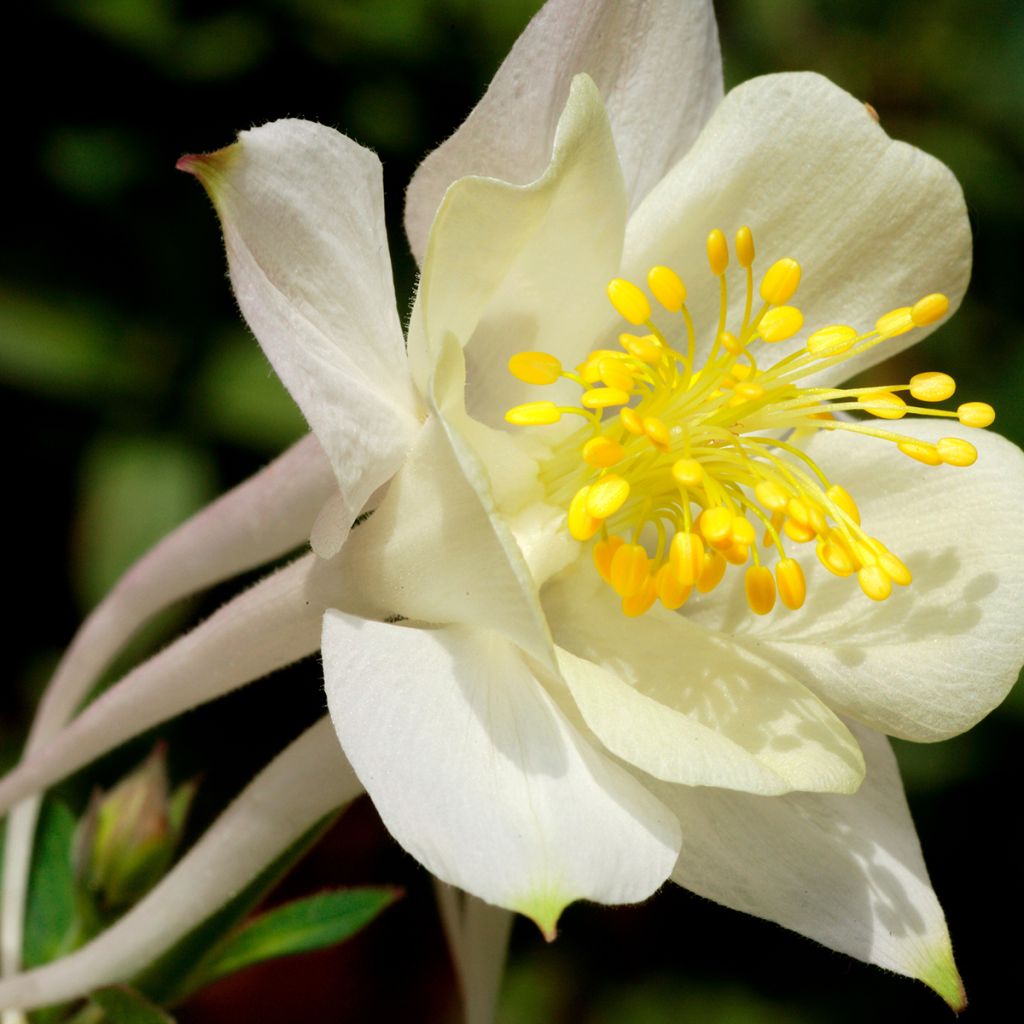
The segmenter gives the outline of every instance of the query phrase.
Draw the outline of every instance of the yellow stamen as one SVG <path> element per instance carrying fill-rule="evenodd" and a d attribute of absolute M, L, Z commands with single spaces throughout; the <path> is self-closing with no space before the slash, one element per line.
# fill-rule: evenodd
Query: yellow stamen
<path fill-rule="evenodd" d="M 754 614 L 765 615 L 771 612 L 775 605 L 776 597 L 776 589 L 775 580 L 771 572 L 767 567 L 755 565 L 748 568 L 745 575 L 745 589 L 748 603 Z"/>
<path fill-rule="evenodd" d="M 650 269 L 648 276 L 648 284 L 651 291 L 660 304 L 669 312 L 680 313 L 687 297 L 687 291 L 684 283 L 676 273 L 668 267 L 657 266 Z"/>
<path fill-rule="evenodd" d="M 631 324 L 638 325 L 644 324 L 651 319 L 651 307 L 645 295 L 632 283 L 623 279 L 614 279 L 609 284 L 607 290 L 608 296 L 613 306 L 620 315 Z"/>
<path fill-rule="evenodd" d="M 794 610 L 798 609 L 803 605 L 806 598 L 806 584 L 804 575 L 800 564 L 792 558 L 786 558 L 780 560 L 776 568 L 776 574 L 779 597 L 787 607 Z"/>
<path fill-rule="evenodd" d="M 723 232 L 719 229 L 714 229 L 707 238 L 707 258 L 713 274 L 718 278 L 726 272 L 729 260 L 728 246 Z"/>
<path fill-rule="evenodd" d="M 995 416 L 994 409 L 986 403 L 978 402 L 971 402 L 960 405 L 957 410 L 957 417 L 963 425 L 974 428 L 984 428 L 989 426 L 994 422 Z"/>
<path fill-rule="evenodd" d="M 940 439 L 936 445 L 937 454 L 943 462 L 951 466 L 966 467 L 973 465 L 977 459 L 978 455 L 976 448 L 964 439 L 950 437 Z"/>
<path fill-rule="evenodd" d="M 749 268 L 752 264 L 755 258 L 755 248 L 751 228 L 744 226 L 737 231 L 736 235 L 735 244 L 737 256 L 737 260 L 742 267 Z"/>
<path fill-rule="evenodd" d="M 804 567 L 790 554 L 793 545 L 812 544 L 821 566 L 837 577 L 855 576 L 870 599 L 886 600 L 894 585 L 910 585 L 911 569 L 864 529 L 856 502 L 843 485 L 829 479 L 802 444 L 815 431 L 835 431 L 895 447 L 901 454 L 932 467 L 967 467 L 979 458 L 975 447 L 959 437 L 930 442 L 896 431 L 886 423 L 912 417 L 955 418 L 968 427 L 988 427 L 995 413 L 985 402 L 966 402 L 953 411 L 933 406 L 952 397 L 957 385 L 947 373 L 927 372 L 888 386 L 826 387 L 808 380 L 909 330 L 932 325 L 948 313 L 948 301 L 937 293 L 888 312 L 863 329 L 837 323 L 815 330 L 772 360 L 772 343 L 803 336 L 803 313 L 789 303 L 801 282 L 801 265 L 791 258 L 776 259 L 759 284 L 764 307 L 753 311 L 755 242 L 748 227 L 736 234 L 736 258 L 746 285 L 741 318 L 729 323 L 729 250 L 724 233 L 716 229 L 707 238 L 708 265 L 718 278 L 718 319 L 705 326 L 703 364 L 696 363 L 698 332 L 686 305 L 686 288 L 677 272 L 661 265 L 650 268 L 645 284 L 659 305 L 682 320 L 673 330 L 652 325 L 649 294 L 621 277 L 610 282 L 607 295 L 620 316 L 649 333 L 619 335 L 619 349 L 595 349 L 570 373 L 553 354 L 529 351 L 511 357 L 509 370 L 523 382 L 546 385 L 562 379 L 576 382 L 583 389 L 576 406 L 535 401 L 509 410 L 505 419 L 520 426 L 555 423 L 571 413 L 586 421 L 578 432 L 559 439 L 541 464 L 540 479 L 551 500 L 568 509 L 568 532 L 581 543 L 592 540 L 595 571 L 620 596 L 625 615 L 641 615 L 658 600 L 668 609 L 680 608 L 696 592 L 706 595 L 722 582 L 730 564 L 743 565 L 748 603 L 755 614 L 769 614 L 777 603 L 794 610 L 806 602 Z M 757 540 L 762 533 L 764 546 L 778 552 L 773 571 L 764 566 Z"/>
<path fill-rule="evenodd" d="M 801 266 L 797 261 L 790 258 L 784 258 L 777 261 L 769 268 L 761 282 L 760 293 L 763 300 L 773 306 L 780 306 L 788 302 L 795 293 L 801 280 Z"/>
<path fill-rule="evenodd" d="M 524 351 L 514 355 L 509 359 L 508 368 L 511 374 L 523 382 L 533 385 L 548 385 L 558 380 L 562 373 L 561 361 L 546 352 Z"/>
<path fill-rule="evenodd" d="M 955 380 L 947 374 L 938 372 L 927 372 L 917 374 L 911 378 L 909 390 L 912 396 L 919 401 L 938 402 L 947 400 L 955 393 L 956 385 Z"/>
<path fill-rule="evenodd" d="M 619 462 L 625 456 L 625 450 L 620 443 L 609 437 L 601 435 L 587 441 L 583 448 L 583 459 L 589 465 L 599 468 L 607 468 Z"/>
<path fill-rule="evenodd" d="M 590 486 L 586 505 L 587 513 L 597 519 L 604 520 L 615 514 L 622 506 L 628 498 L 630 490 L 630 484 L 621 477 L 615 474 L 607 474 Z"/>
<path fill-rule="evenodd" d="M 549 401 L 538 401 L 513 407 L 506 412 L 505 417 L 506 421 L 512 424 L 522 426 L 531 426 L 548 425 L 558 422 L 561 418 L 561 412 L 555 404 Z"/>

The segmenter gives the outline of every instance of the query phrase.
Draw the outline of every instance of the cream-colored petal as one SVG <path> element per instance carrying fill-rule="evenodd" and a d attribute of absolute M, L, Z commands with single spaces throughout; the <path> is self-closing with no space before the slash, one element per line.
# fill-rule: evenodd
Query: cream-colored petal
<path fill-rule="evenodd" d="M 369 618 L 388 618 L 395 615 L 426 622 L 467 624 L 501 632 L 543 662 L 551 663 L 550 638 L 529 569 L 509 529 L 497 513 L 484 467 L 465 443 L 435 412 L 428 418 L 402 470 L 397 474 L 379 508 L 350 538 L 336 560 L 340 576 L 353 582 L 353 595 L 338 607 Z"/>
<path fill-rule="evenodd" d="M 794 613 L 781 608 L 762 620 L 750 615 L 735 584 L 729 601 L 694 604 L 692 618 L 704 625 L 730 634 L 799 677 L 830 705 L 892 735 L 930 742 L 965 731 L 1002 701 L 1024 663 L 1024 526 L 1013 512 L 1024 505 L 1024 454 L 995 433 L 950 426 L 948 421 L 886 423 L 885 428 L 922 438 L 965 436 L 979 449 L 978 463 L 968 468 L 922 466 L 881 441 L 835 432 L 818 435 L 807 449 L 827 473 L 843 484 L 859 503 L 864 530 L 884 543 L 907 564 L 915 578 L 909 587 L 894 587 L 891 598 L 878 604 L 863 595 L 854 579 L 837 579 L 821 569 L 811 551 L 796 549 L 807 574 L 809 596 L 803 609 Z"/>
<path fill-rule="evenodd" d="M 396 308 L 385 229 L 381 167 L 375 155 L 328 127 L 300 120 L 283 120 L 241 133 L 237 143 L 211 155 L 184 158 L 178 165 L 196 175 L 210 194 L 221 220 L 234 292 L 251 329 L 322 444 L 334 468 L 351 524 L 369 497 L 399 466 L 416 430 L 420 409 L 406 367 L 402 333 Z"/>
<path fill-rule="evenodd" d="M 533 184 L 521 187 L 488 178 L 462 178 L 448 190 L 432 230 L 409 334 L 410 361 L 422 390 L 448 333 L 465 348 L 468 374 L 467 407 L 472 416 L 490 425 L 501 424 L 507 407 L 534 397 L 537 390 L 509 376 L 507 358 L 518 350 L 539 348 L 553 353 L 571 368 L 582 358 L 606 315 L 605 285 L 619 265 L 626 213 L 625 189 L 607 117 L 595 84 L 583 74 L 576 78 L 559 122 L 552 159 L 545 173 Z M 544 397 L 560 391 L 556 384 Z"/>
<path fill-rule="evenodd" d="M 589 728 L 616 756 L 664 781 L 774 794 L 795 790 L 854 792 L 863 779 L 863 759 L 855 741 L 840 720 L 791 675 L 738 645 L 692 625 L 681 617 L 657 606 L 638 619 L 623 616 L 619 600 L 587 564 L 578 569 L 546 587 L 543 596 L 559 655 L 559 668 Z"/>
<path fill-rule="evenodd" d="M 90 761 L 153 726 L 202 703 L 210 701 L 316 651 L 322 614 L 327 607 L 342 600 L 347 584 L 335 565 L 307 555 L 252 587 L 215 612 L 209 619 L 140 665 L 89 705 L 73 722 L 37 748 L 0 782 L 0 809 L 63 778 Z"/>
<path fill-rule="evenodd" d="M 321 506 L 337 488 L 335 477 L 318 441 L 310 434 L 265 468 L 183 523 L 134 564 L 84 622 L 57 668 L 33 722 L 26 754 L 36 753 L 68 721 L 112 659 L 147 620 L 176 601 L 231 576 L 274 559 L 305 541 Z M 0 944 L 4 974 L 13 973 L 20 965 L 25 896 L 38 804 L 34 799 L 12 813 L 4 839 L 3 899 L 0 920 Z"/>
<path fill-rule="evenodd" d="M 720 290 L 709 268 L 705 248 L 708 232 L 719 227 L 730 237 L 744 224 L 752 228 L 757 250 L 755 286 L 772 261 L 790 256 L 802 264 L 803 280 L 792 302 L 804 311 L 807 330 L 758 354 L 759 361 L 770 360 L 800 346 L 810 329 L 838 322 L 870 330 L 880 315 L 936 291 L 947 294 L 955 310 L 966 288 L 971 266 L 970 231 L 962 192 L 952 173 L 939 161 L 904 143 L 891 140 L 856 99 L 815 73 L 792 73 L 752 79 L 729 93 L 689 152 L 651 193 L 629 221 L 624 270 L 642 284 L 651 265 L 668 264 L 683 276 L 704 352 L 715 337 Z M 830 375 L 841 379 L 921 338 L 928 328 L 899 336 Z M 744 274 L 732 257 L 730 323 L 735 333 L 743 317 Z"/>
<path fill-rule="evenodd" d="M 865 753 L 868 768 L 865 783 L 855 795 L 792 794 L 770 798 L 706 788 L 655 786 L 656 792 L 679 816 L 684 840 L 673 878 L 682 886 L 726 906 L 773 921 L 840 952 L 924 982 L 958 1011 L 965 1001 L 941 907 L 931 887 L 902 788 L 897 765 L 885 738 L 862 727 L 851 726 Z"/>
<path fill-rule="evenodd" d="M 147 966 L 237 893 L 284 850 L 323 817 L 354 799 L 362 790 L 339 747 L 326 717 L 293 742 L 244 790 L 197 843 L 143 900 L 103 933 L 73 954 L 21 975 L 0 981 L 0 1006 L 29 1009 L 74 999 L 107 984 L 125 981 Z"/>
<path fill-rule="evenodd" d="M 414 254 L 422 261 L 431 223 L 446 191 L 455 180 L 470 175 L 491 177 L 522 185 L 539 178 L 547 164 L 559 117 L 574 75 L 583 72 L 593 78 L 605 100 L 622 161 L 631 205 L 635 205 L 690 145 L 723 93 L 716 25 L 710 0 L 595 0 L 583 5 L 574 0 L 550 0 L 529 24 L 498 71 L 483 98 L 456 133 L 425 159 L 411 181 L 406 200 L 406 228 Z"/>
<path fill-rule="evenodd" d="M 508 943 L 514 918 L 513 912 L 486 903 L 475 897 L 434 879 L 438 905 L 463 998 L 464 1024 L 493 1024 L 495 1011 L 507 954 Z"/>
<path fill-rule="evenodd" d="M 563 908 L 578 898 L 621 904 L 647 898 L 663 881 L 675 861 L 678 841 L 677 823 L 637 780 L 590 746 L 563 715 L 517 649 L 495 632 L 455 627 L 431 630 L 369 622 L 332 611 L 325 616 L 322 647 L 328 703 L 342 746 L 390 832 L 400 844 L 436 876 L 492 904 L 527 914 L 551 938 Z"/>

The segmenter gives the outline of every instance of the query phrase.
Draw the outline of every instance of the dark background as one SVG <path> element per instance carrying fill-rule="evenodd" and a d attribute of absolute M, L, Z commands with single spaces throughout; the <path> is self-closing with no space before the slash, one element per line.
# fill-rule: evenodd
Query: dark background
<path fill-rule="evenodd" d="M 227 145 L 238 129 L 283 116 L 303 116 L 337 127 L 378 152 L 383 161 L 398 296 L 410 296 L 414 271 L 400 226 L 404 185 L 421 156 L 456 127 L 537 5 L 533 0 L 208 0 L 46 0 L 4 15 L 4 226 L 0 239 L 0 409 L 5 442 L 6 665 L 0 750 L 7 764 L 15 757 L 42 684 L 82 616 L 133 557 L 186 515 L 263 464 L 304 428 L 239 319 L 227 282 L 216 218 L 195 182 L 173 170 L 177 156 Z M 817 69 L 877 108 L 888 131 L 941 157 L 964 183 L 975 233 L 975 275 L 964 308 L 925 348 L 905 355 L 898 375 L 932 368 L 953 372 L 964 392 L 996 404 L 1001 432 L 1024 440 L 1022 329 L 1019 315 L 1024 159 L 1024 6 L 1016 1 L 718 0 L 728 86 L 756 74 L 789 69 Z M 826 951 L 790 933 L 671 889 L 640 908 L 571 907 L 554 946 L 546 946 L 527 921 L 517 922 L 500 1020 L 514 1022 L 784 1022 L 947 1019 L 950 1011 L 923 987 Z M 364 800 L 311 856 L 277 899 L 340 882 L 401 883 L 407 897 L 349 946 L 229 978 L 179 1011 L 182 1023 L 454 1019 L 452 983 L 426 874 L 391 842 Z M 1004 1000 L 1016 1001 L 1020 955 L 995 934 L 1020 914 L 1019 751 L 1024 698 L 1019 694 L 970 734 L 938 746 L 897 745 L 913 810 L 972 1003 L 966 1021 L 1000 1020 Z M 176 777 L 205 776 L 191 831 L 202 828 L 260 765 L 323 709 L 316 662 L 310 661 L 164 728 Z M 109 783 L 147 753 L 152 736 L 99 763 L 60 790 L 78 808 L 94 782 Z M 170 616 L 149 644 L 209 611 L 234 591 L 229 586 Z"/>

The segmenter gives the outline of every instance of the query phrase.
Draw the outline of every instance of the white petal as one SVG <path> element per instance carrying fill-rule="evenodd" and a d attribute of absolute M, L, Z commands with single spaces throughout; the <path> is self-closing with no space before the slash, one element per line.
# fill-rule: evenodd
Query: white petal
<path fill-rule="evenodd" d="M 73 722 L 35 750 L 0 783 L 0 809 L 63 778 L 81 766 L 149 728 L 195 706 L 211 700 L 316 651 L 324 608 L 343 600 L 344 586 L 335 566 L 309 554 L 252 587 L 213 614 L 208 620 L 143 663 L 92 703 Z"/>
<path fill-rule="evenodd" d="M 529 915 L 551 937 L 563 907 L 580 898 L 619 904 L 645 899 L 661 884 L 674 862 L 678 839 L 676 821 L 637 781 L 592 748 L 567 721 L 518 651 L 498 634 L 452 627 L 432 631 L 362 621 L 333 611 L 324 616 L 323 650 L 328 704 L 342 745 L 390 832 L 402 846 L 441 879 L 494 904 Z"/>
<path fill-rule="evenodd" d="M 34 722 L 30 750 L 37 737 L 47 738 L 67 721 L 110 661 L 144 622 L 174 602 L 222 580 L 276 558 L 306 541 L 318 512 L 337 487 L 331 469 L 316 438 L 309 435 L 261 471 L 212 503 L 164 538 L 128 570 L 81 627 L 57 669 Z"/>
<path fill-rule="evenodd" d="M 730 92 L 688 154 L 650 194 L 631 220 L 627 232 L 625 270 L 641 282 L 652 264 L 668 264 L 688 281 L 691 307 L 705 351 L 715 335 L 720 293 L 708 267 L 705 245 L 709 231 L 721 227 L 729 236 L 744 224 L 751 226 L 758 250 L 756 280 L 777 258 L 792 257 L 803 265 L 803 282 L 792 301 L 803 310 L 808 330 L 838 322 L 869 330 L 881 315 L 935 291 L 945 292 L 955 309 L 963 295 L 970 272 L 970 231 L 962 192 L 952 173 L 940 162 L 909 145 L 891 140 L 859 101 L 817 74 L 799 73 L 755 78 Z M 841 378 L 922 338 L 926 328 L 892 339 L 866 356 L 843 365 Z M 730 325 L 736 330 L 743 317 L 743 273 L 733 263 Z M 803 332 L 791 341 L 774 344 L 769 355 L 775 358 L 802 344 Z"/>
<path fill-rule="evenodd" d="M 82 625 L 57 668 L 34 720 L 26 753 L 36 752 L 67 722 L 106 667 L 140 626 L 167 606 L 214 583 L 280 556 L 306 539 L 319 509 L 338 486 L 317 439 L 310 434 L 265 468 L 178 527 L 131 567 Z M 33 800 L 11 814 L 5 836 L 2 916 L 0 923 L 3 974 L 19 969 L 28 867 L 38 806 Z"/>
<path fill-rule="evenodd" d="M 848 730 L 806 687 L 784 671 L 727 639 L 694 626 L 678 615 L 656 607 L 640 618 L 626 619 L 617 599 L 589 565 L 581 565 L 579 571 L 545 588 L 544 603 L 559 651 L 559 667 L 589 727 L 615 755 L 665 781 L 774 794 L 795 790 L 854 792 L 863 778 L 863 758 Z"/>
<path fill-rule="evenodd" d="M 234 291 L 251 329 L 322 444 L 335 470 L 351 523 L 373 491 L 390 477 L 402 460 L 417 426 L 418 404 L 409 379 L 393 287 L 384 222 L 381 166 L 375 155 L 333 130 L 310 122 L 283 120 L 241 133 L 237 143 L 209 156 L 185 157 L 178 165 L 196 175 L 208 190 L 221 219 Z"/>
<path fill-rule="evenodd" d="M 465 1024 L 492 1024 L 506 959 L 508 942 L 514 918 L 512 912 L 491 905 L 435 879 L 438 904 L 463 997 Z"/>
<path fill-rule="evenodd" d="M 409 334 L 410 360 L 422 389 L 449 333 L 466 349 L 469 413 L 487 424 L 502 424 L 507 407 L 536 397 L 536 389 L 515 380 L 507 371 L 507 358 L 516 351 L 538 348 L 551 352 L 571 367 L 581 360 L 607 316 L 606 284 L 619 267 L 627 207 L 622 178 L 607 116 L 594 83 L 585 76 L 576 77 L 559 123 L 551 163 L 541 178 L 525 188 L 488 178 L 461 178 L 447 193 L 432 230 Z"/>
<path fill-rule="evenodd" d="M 991 432 L 906 420 L 884 425 L 900 433 L 931 439 L 953 435 L 967 437 L 979 450 L 978 463 L 968 468 L 922 466 L 883 442 L 834 431 L 815 438 L 807 449 L 829 475 L 843 484 L 859 503 L 863 527 L 902 559 L 914 575 L 913 583 L 879 604 L 866 599 L 853 579 L 838 579 L 823 571 L 812 554 L 801 557 L 808 579 L 808 599 L 802 611 L 754 620 L 735 593 L 729 605 L 694 606 L 694 617 L 711 628 L 730 631 L 807 683 L 828 703 L 885 732 L 915 740 L 935 741 L 967 730 L 1004 699 L 1024 662 L 1024 525 L 1014 511 L 1024 506 L 1024 456 L 1015 446 Z"/>
<path fill-rule="evenodd" d="M 291 843 L 329 813 L 351 801 L 362 790 L 338 746 L 326 717 L 295 741 L 257 776 L 168 875 L 138 904 L 110 928 L 74 954 L 0 983 L 0 1006 L 31 1008 L 76 998 L 97 987 L 126 980 L 149 964 L 250 882 Z"/>
<path fill-rule="evenodd" d="M 422 261 L 428 230 L 446 189 L 458 178 L 478 174 L 522 185 L 538 178 L 547 164 L 558 119 L 573 77 L 582 71 L 594 79 L 606 101 L 626 176 L 631 205 L 635 205 L 690 145 L 722 95 L 721 63 L 713 12 L 709 0 L 600 0 L 583 5 L 573 0 L 550 0 L 526 28 L 492 81 L 484 97 L 453 136 L 426 158 L 412 179 L 407 196 L 406 227 L 414 254 Z"/>
<path fill-rule="evenodd" d="M 379 508 L 350 538 L 338 557 L 338 573 L 353 583 L 353 597 L 339 607 L 369 618 L 386 618 L 395 615 L 428 622 L 469 624 L 500 631 L 545 663 L 552 660 L 547 627 L 529 570 L 513 537 L 496 512 L 484 468 L 458 435 L 448 430 L 439 415 L 433 413 L 424 426 L 402 471 L 396 476 Z"/>
<path fill-rule="evenodd" d="M 964 999 L 942 910 L 931 887 L 903 792 L 897 765 L 885 737 L 853 726 L 868 763 L 866 782 L 854 796 L 798 794 L 767 798 L 720 790 L 658 786 L 657 792 L 679 816 L 684 841 L 673 879 L 681 885 L 716 902 L 773 921 L 840 952 L 925 982 L 958 1010 Z"/>

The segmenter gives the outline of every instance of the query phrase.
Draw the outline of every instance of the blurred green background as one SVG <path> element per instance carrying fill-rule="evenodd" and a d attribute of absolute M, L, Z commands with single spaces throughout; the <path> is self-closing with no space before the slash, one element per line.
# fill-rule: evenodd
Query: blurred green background
<path fill-rule="evenodd" d="M 409 297 L 415 273 L 400 226 L 404 185 L 421 156 L 457 126 L 536 7 L 536 0 L 42 0 L 5 14 L 10 57 L 4 62 L 6 202 L 0 248 L 0 405 L 7 444 L 8 661 L 0 745 L 6 764 L 15 757 L 40 687 L 82 616 L 134 556 L 198 507 L 263 464 L 303 431 L 303 424 L 240 320 L 227 283 L 215 216 L 195 183 L 172 169 L 180 154 L 220 148 L 241 128 L 287 114 L 334 125 L 377 151 L 383 160 L 398 295 Z M 1017 0 L 721 0 L 716 4 L 729 86 L 756 74 L 789 69 L 817 69 L 877 108 L 889 133 L 929 150 L 952 167 L 965 188 L 975 234 L 975 279 L 961 313 L 905 365 L 952 372 L 964 392 L 996 404 L 1001 432 L 1024 442 L 1024 330 L 1017 312 L 1024 207 L 1024 6 Z M 949 1011 L 924 988 L 838 956 L 764 922 L 753 921 L 675 890 L 637 909 L 570 908 L 550 948 L 523 921 L 517 926 L 501 1018 L 505 1022 L 787 1022 L 945 1019 Z M 406 885 L 408 897 L 348 947 L 230 978 L 179 1012 L 184 1024 L 257 1019 L 263 1022 L 453 1019 L 452 983 L 425 873 L 392 844 L 364 800 L 286 885 L 286 896 L 336 882 L 385 882 Z M 968 735 L 938 746 L 898 745 L 909 795 L 937 891 L 945 904 L 972 1006 L 966 1020 L 993 1020 L 1015 992 L 1019 955 L 994 934 L 1021 912 L 1019 765 L 1024 692 Z M 205 775 L 192 829 L 200 829 L 267 757 L 323 709 L 316 662 L 311 661 L 166 727 L 176 776 Z M 94 766 L 62 791 L 79 808 L 94 782 L 109 783 L 147 751 L 152 736 Z M 224 587 L 151 630 L 149 644 L 214 607 L 234 590 Z"/>

